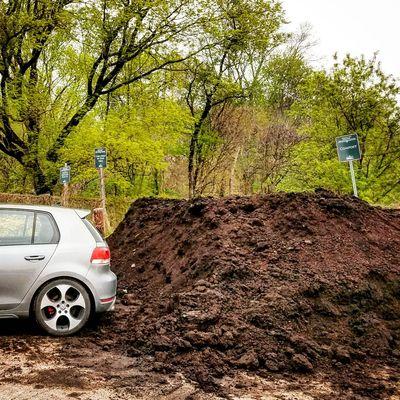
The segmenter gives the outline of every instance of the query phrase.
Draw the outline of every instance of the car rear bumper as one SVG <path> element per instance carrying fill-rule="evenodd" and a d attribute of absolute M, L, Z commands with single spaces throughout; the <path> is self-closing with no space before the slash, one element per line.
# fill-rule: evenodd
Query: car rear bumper
<path fill-rule="evenodd" d="M 115 295 L 112 299 L 113 300 L 107 301 L 101 300 L 101 305 L 97 311 L 98 312 L 105 312 L 114 311 L 115 307 L 116 297 Z M 108 298 L 107 300 L 109 300 Z"/>
<path fill-rule="evenodd" d="M 101 312 L 112 311 L 114 308 L 116 299 L 117 283 L 117 278 L 115 274 L 110 270 L 109 266 L 92 266 L 89 271 L 86 278 L 89 281 L 93 288 L 93 293 L 95 304 L 95 311 L 99 313 Z"/>

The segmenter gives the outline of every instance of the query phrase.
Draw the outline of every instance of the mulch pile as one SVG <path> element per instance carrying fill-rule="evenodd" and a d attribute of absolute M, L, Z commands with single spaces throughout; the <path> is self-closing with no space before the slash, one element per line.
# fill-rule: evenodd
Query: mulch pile
<path fill-rule="evenodd" d="M 358 199 L 337 196 L 325 190 L 310 194 L 281 194 L 264 196 L 215 199 L 207 198 L 192 201 L 174 200 L 142 199 L 133 203 L 124 220 L 109 239 L 113 260 L 113 268 L 119 276 L 121 289 L 125 289 L 122 301 L 130 310 L 121 326 L 115 328 L 127 353 L 133 357 L 152 355 L 154 369 L 163 372 L 180 371 L 212 391 L 219 377 L 238 369 L 251 370 L 264 375 L 286 373 L 316 373 L 342 370 L 344 376 L 354 370 L 371 371 L 383 365 L 400 377 L 400 212 L 373 207 Z M 359 392 L 375 398 L 395 390 L 376 381 L 358 387 Z"/>

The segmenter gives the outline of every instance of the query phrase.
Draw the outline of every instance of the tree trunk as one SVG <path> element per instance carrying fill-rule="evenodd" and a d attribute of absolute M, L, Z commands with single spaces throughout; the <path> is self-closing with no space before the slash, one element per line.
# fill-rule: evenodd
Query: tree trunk
<path fill-rule="evenodd" d="M 160 174 L 158 170 L 156 169 L 154 169 L 153 172 L 153 177 L 154 187 L 153 192 L 155 196 L 161 195 L 160 194 Z"/>
<path fill-rule="evenodd" d="M 196 194 L 196 188 L 197 184 L 196 179 L 197 176 L 196 171 L 196 158 L 198 158 L 199 144 L 199 136 L 204 122 L 207 118 L 212 108 L 212 104 L 211 99 L 207 99 L 205 106 L 199 119 L 196 123 L 192 134 L 189 148 L 188 167 L 189 198 L 190 199 L 194 198 Z"/>
<path fill-rule="evenodd" d="M 28 162 L 25 166 L 29 173 L 32 178 L 34 189 L 36 195 L 48 194 L 52 194 L 52 189 L 48 183 L 45 175 L 37 159 L 35 159 L 30 162 Z"/>
<path fill-rule="evenodd" d="M 196 123 L 196 125 L 191 138 L 189 150 L 188 165 L 188 181 L 189 195 L 189 199 L 193 199 L 195 191 L 194 167 L 194 162 L 197 145 L 198 140 L 199 130 Z"/>
<path fill-rule="evenodd" d="M 238 147 L 236 152 L 235 153 L 231 168 L 230 172 L 229 185 L 229 195 L 232 195 L 234 191 L 235 187 L 235 172 L 236 166 L 240 152 L 240 147 Z"/>
<path fill-rule="evenodd" d="M 53 145 L 48 151 L 46 156 L 47 160 L 56 163 L 59 158 L 58 152 L 62 147 L 64 145 L 65 141 L 74 128 L 76 128 L 82 120 L 93 108 L 96 104 L 100 96 L 99 94 L 93 94 L 87 98 L 84 104 L 73 116 L 69 122 L 65 125 L 60 134 L 55 141 Z"/>

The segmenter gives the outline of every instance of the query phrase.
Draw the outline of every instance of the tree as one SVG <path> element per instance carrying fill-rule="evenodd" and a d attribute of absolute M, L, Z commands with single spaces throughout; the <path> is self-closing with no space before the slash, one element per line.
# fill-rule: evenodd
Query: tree
<path fill-rule="evenodd" d="M 31 174 L 36 194 L 50 192 L 57 179 L 52 167 L 47 175 L 47 165 L 59 162 L 59 152 L 72 132 L 95 106 L 101 98 L 123 87 L 148 77 L 155 72 L 187 59 L 195 49 L 179 46 L 203 19 L 204 3 L 185 0 L 109 0 L 80 2 L 73 0 L 1 0 L 0 5 L 0 90 L 1 94 L 0 111 L 0 150 L 20 163 Z M 72 57 L 77 61 L 77 65 L 68 64 Z M 45 128 L 50 126 L 56 130 L 50 133 Z M 55 115 L 58 119 L 57 123 L 50 122 Z M 73 94 L 70 88 L 71 83 L 74 88 Z"/>
<path fill-rule="evenodd" d="M 199 178 L 199 191 L 201 195 L 206 194 L 221 195 L 239 193 L 248 195 L 255 193 L 273 193 L 291 168 L 293 158 L 291 152 L 301 139 L 289 118 L 284 119 L 278 112 L 262 107 L 246 105 L 238 106 L 226 105 L 220 109 L 214 110 L 211 116 L 211 124 L 212 130 L 208 135 L 208 143 L 203 138 L 205 155 L 203 164 L 200 169 Z"/>
<path fill-rule="evenodd" d="M 296 169 L 291 175 L 291 179 L 286 181 L 285 186 L 292 189 L 310 189 L 316 187 L 326 187 L 341 191 L 350 192 L 351 188 L 347 167 L 338 163 L 334 137 L 351 133 L 358 133 L 362 152 L 362 159 L 355 164 L 361 196 L 369 201 L 390 203 L 398 199 L 400 188 L 399 172 L 400 168 L 400 109 L 398 103 L 399 87 L 393 78 L 384 74 L 375 58 L 368 61 L 362 57 L 358 59 L 346 56 L 342 63 L 336 62 L 330 75 L 320 71 L 314 72 L 303 86 L 300 100 L 295 103 L 292 109 L 293 115 L 302 121 L 300 130 L 306 140 L 300 144 L 297 150 Z"/>
<path fill-rule="evenodd" d="M 114 195 L 135 197 L 140 196 L 161 195 L 165 189 L 163 179 L 164 174 L 169 165 L 168 160 L 184 153 L 183 145 L 187 132 L 187 128 L 191 123 L 190 116 L 185 108 L 170 99 L 156 96 L 153 83 L 144 84 L 142 83 L 130 89 L 132 93 L 128 96 L 110 99 L 112 108 L 108 113 L 106 118 L 99 118 L 100 112 L 91 114 L 81 123 L 67 139 L 65 145 L 60 151 L 60 155 L 71 167 L 73 172 L 71 186 L 71 191 L 78 191 L 83 194 L 92 196 L 98 194 L 98 174 L 93 165 L 93 148 L 105 146 L 108 151 L 108 166 L 105 171 L 106 175 L 107 192 Z M 130 97 L 129 102 L 125 101 Z"/>
<path fill-rule="evenodd" d="M 210 114 L 213 109 L 226 103 L 245 98 L 249 96 L 251 86 L 245 74 L 251 75 L 252 71 L 248 69 L 249 61 L 257 59 L 262 64 L 268 55 L 284 41 L 286 36 L 279 31 L 284 21 L 284 14 L 280 3 L 274 0 L 220 0 L 215 2 L 210 14 L 215 16 L 211 23 L 204 26 L 199 38 L 201 42 L 211 44 L 193 60 L 186 64 L 187 72 L 186 102 L 195 121 L 190 140 L 188 159 L 189 198 L 198 195 L 198 180 L 201 166 L 204 161 L 204 146 L 202 133 L 210 129 Z"/>
<path fill-rule="evenodd" d="M 300 95 L 300 89 L 304 82 L 311 73 L 312 69 L 308 63 L 307 57 L 307 53 L 314 43 L 310 41 L 309 29 L 305 25 L 299 32 L 292 35 L 279 51 L 275 52 L 265 64 L 258 74 L 256 84 L 259 90 L 255 90 L 255 95 L 259 97 L 255 99 L 255 103 L 274 110 L 275 114 L 285 115 L 295 101 L 299 99 Z"/>

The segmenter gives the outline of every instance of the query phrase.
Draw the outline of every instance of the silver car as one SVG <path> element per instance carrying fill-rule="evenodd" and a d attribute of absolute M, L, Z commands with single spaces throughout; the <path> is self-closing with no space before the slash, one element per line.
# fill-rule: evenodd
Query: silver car
<path fill-rule="evenodd" d="M 84 326 L 92 314 L 112 310 L 114 306 L 116 296 L 117 278 L 110 268 L 110 252 L 106 243 L 98 232 L 86 218 L 90 211 L 57 207 L 14 205 L 0 205 L 0 318 L 15 318 L 34 317 L 40 327 L 50 334 L 60 336 L 76 333 Z"/>

